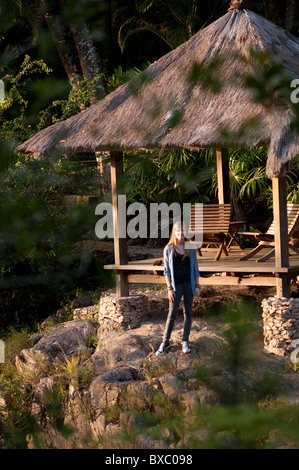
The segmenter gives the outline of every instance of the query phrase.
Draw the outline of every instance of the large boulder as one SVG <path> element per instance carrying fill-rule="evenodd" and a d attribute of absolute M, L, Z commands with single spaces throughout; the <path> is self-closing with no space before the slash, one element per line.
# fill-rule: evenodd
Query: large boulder
<path fill-rule="evenodd" d="M 80 356 L 86 358 L 93 354 L 94 348 L 89 347 L 89 341 L 92 336 L 96 334 L 97 329 L 97 325 L 88 320 L 86 321 L 72 321 L 66 322 L 52 326 L 49 331 L 32 335 L 29 339 L 35 343 L 33 347 L 22 350 L 16 358 L 16 366 L 18 371 L 22 373 L 39 369 L 45 368 L 56 360 L 64 362 L 72 356 Z"/>

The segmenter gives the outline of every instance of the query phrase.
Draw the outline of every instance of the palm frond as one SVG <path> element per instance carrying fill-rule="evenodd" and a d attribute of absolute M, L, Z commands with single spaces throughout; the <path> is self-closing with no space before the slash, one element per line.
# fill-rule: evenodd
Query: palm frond
<path fill-rule="evenodd" d="M 6 46 L 3 52 L 0 53 L 0 70 L 2 71 L 10 66 L 11 62 L 13 62 L 18 56 L 19 55 L 17 46 Z"/>
<path fill-rule="evenodd" d="M 254 198 L 258 194 L 265 188 L 269 187 L 268 179 L 267 179 L 264 167 L 258 167 L 244 175 L 245 182 L 240 191 L 238 198 L 244 198 L 246 194 L 248 199 Z"/>
<path fill-rule="evenodd" d="M 137 10 L 142 13 L 146 12 L 155 2 L 155 0 L 135 0 L 135 5 Z"/>
<path fill-rule="evenodd" d="M 156 25 L 136 16 L 130 18 L 122 24 L 119 30 L 118 35 L 118 42 L 120 47 L 123 53 L 126 43 L 127 39 L 132 35 L 140 33 L 146 31 L 151 32 L 157 36 L 161 39 L 172 49 L 176 48 L 176 47 L 186 40 L 181 30 L 176 30 L 164 24 Z"/>

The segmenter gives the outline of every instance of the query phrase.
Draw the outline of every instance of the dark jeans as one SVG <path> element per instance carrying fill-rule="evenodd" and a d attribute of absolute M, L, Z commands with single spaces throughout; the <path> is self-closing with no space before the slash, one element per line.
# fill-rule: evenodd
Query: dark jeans
<path fill-rule="evenodd" d="M 192 318 L 192 311 L 193 295 L 190 281 L 185 283 L 176 284 L 175 301 L 169 303 L 169 310 L 165 328 L 163 338 L 164 343 L 168 344 L 173 328 L 177 312 L 178 312 L 182 296 L 184 296 L 184 322 L 183 341 L 188 341 L 191 328 Z"/>

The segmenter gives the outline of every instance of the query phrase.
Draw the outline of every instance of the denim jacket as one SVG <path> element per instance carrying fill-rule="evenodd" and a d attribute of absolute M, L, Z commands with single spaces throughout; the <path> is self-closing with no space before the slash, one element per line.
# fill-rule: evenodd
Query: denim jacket
<path fill-rule="evenodd" d="M 171 284 L 175 292 L 176 290 L 174 279 L 173 251 L 172 245 L 167 245 L 164 250 L 164 276 L 170 276 Z M 190 274 L 191 286 L 193 294 L 195 296 L 196 282 L 196 277 L 200 275 L 198 268 L 197 258 L 196 253 L 196 249 L 190 249 Z"/>

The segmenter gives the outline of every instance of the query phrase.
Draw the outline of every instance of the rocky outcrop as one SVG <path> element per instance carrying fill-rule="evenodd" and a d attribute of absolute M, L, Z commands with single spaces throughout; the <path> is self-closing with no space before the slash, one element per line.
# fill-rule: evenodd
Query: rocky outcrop
<path fill-rule="evenodd" d="M 70 321 L 54 325 L 44 332 L 34 334 L 28 339 L 35 344 L 31 348 L 22 350 L 16 358 L 16 366 L 19 372 L 23 373 L 51 365 L 55 360 L 64 361 L 68 358 L 76 356 L 87 358 L 94 352 L 94 348 L 90 347 L 89 342 L 92 336 L 96 334 L 97 329 L 97 325 L 89 321 Z"/>
<path fill-rule="evenodd" d="M 154 354 L 161 341 L 166 319 L 165 298 L 156 297 L 149 304 L 148 319 L 143 319 L 136 328 L 105 331 L 99 323 L 80 319 L 57 324 L 31 337 L 32 346 L 22 351 L 16 360 L 18 370 L 25 376 L 31 374 L 32 413 L 40 425 L 42 442 L 45 447 L 60 448 L 85 448 L 89 447 L 166 449 L 187 448 L 195 442 L 204 444 L 208 429 L 197 429 L 195 425 L 199 410 L 206 410 L 236 396 L 236 387 L 240 388 L 242 395 L 246 389 L 254 396 L 256 381 L 265 374 L 286 371 L 282 358 L 271 358 L 266 354 L 256 367 L 249 367 L 247 361 L 238 365 L 242 368 L 234 377 L 229 369 L 229 345 L 224 334 L 228 326 L 220 320 L 214 324 L 202 316 L 194 315 L 190 338 L 191 354 L 183 354 L 181 348 L 183 318 L 180 310 L 176 321 L 169 350 L 165 356 L 158 357 Z M 290 404 L 298 404 L 298 378 L 292 375 L 292 380 L 283 382 L 283 386 L 291 383 L 287 394 L 283 387 L 279 390 Z M 250 349 L 263 353 L 263 335 L 260 327 L 251 340 Z M 28 447 L 35 447 L 34 441 L 28 440 Z"/>
<path fill-rule="evenodd" d="M 196 372 L 200 356 L 211 354 L 223 346 L 224 342 L 211 330 L 207 330 L 205 321 L 201 319 L 194 320 L 191 338 L 192 352 L 186 356 L 181 352 L 182 316 L 179 317 L 173 333 L 172 347 L 166 357 L 158 358 L 155 353 L 161 339 L 167 313 L 160 311 L 160 317 L 142 322 L 138 328 L 119 331 L 103 331 L 99 325 L 87 320 L 70 321 L 55 325 L 40 333 L 32 335 L 30 341 L 35 344 L 28 349 L 22 350 L 16 361 L 17 368 L 24 375 L 34 372 L 37 383 L 32 383 L 33 389 L 32 413 L 41 424 L 42 438 L 46 446 L 61 448 L 85 447 L 87 442 L 107 447 L 107 441 L 116 446 L 120 435 L 127 434 L 139 448 L 167 448 L 173 446 L 178 437 L 167 431 L 158 439 L 154 439 L 146 432 L 141 430 L 148 428 L 148 423 L 141 415 L 156 416 L 174 410 L 179 413 L 189 413 L 197 407 L 212 403 L 215 397 L 203 398 L 203 392 L 196 385 Z M 68 374 L 67 365 L 74 358 L 78 358 L 76 373 Z M 97 336 L 97 345 L 90 348 L 90 338 Z M 59 430 L 66 428 L 71 430 L 67 437 Z M 30 440 L 29 447 L 35 447 Z M 66 366 L 58 368 L 59 363 Z"/>

